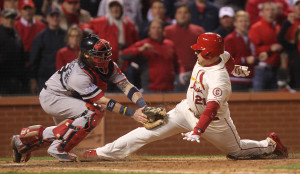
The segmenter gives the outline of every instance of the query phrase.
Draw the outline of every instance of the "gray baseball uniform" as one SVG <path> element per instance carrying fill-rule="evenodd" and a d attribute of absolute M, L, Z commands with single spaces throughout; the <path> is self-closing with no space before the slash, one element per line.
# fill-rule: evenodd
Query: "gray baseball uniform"
<path fill-rule="evenodd" d="M 107 87 L 107 82 L 110 81 L 116 84 L 126 79 L 125 75 L 120 71 L 116 63 L 111 61 L 109 65 L 109 73 L 105 75 L 95 72 L 91 69 L 83 65 L 80 61 L 76 59 L 63 67 L 53 75 L 51 77 L 47 82 L 39 97 L 42 108 L 49 114 L 54 116 L 56 119 L 61 121 L 65 119 L 74 119 L 73 126 L 79 126 L 84 127 L 94 112 L 90 110 L 86 107 L 87 102 L 92 102 L 102 97 Z M 46 127 L 43 133 L 43 139 L 53 141 L 48 150 L 51 155 L 63 159 L 65 154 L 69 152 L 58 151 L 58 148 L 62 142 L 62 140 L 57 140 L 53 134 L 53 130 L 56 126 Z M 63 137 L 65 140 L 72 133 L 73 129 L 69 129 Z"/>

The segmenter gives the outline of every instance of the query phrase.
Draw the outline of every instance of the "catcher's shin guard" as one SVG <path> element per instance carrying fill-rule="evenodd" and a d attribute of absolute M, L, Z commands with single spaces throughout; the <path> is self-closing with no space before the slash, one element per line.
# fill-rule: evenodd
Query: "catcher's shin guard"
<path fill-rule="evenodd" d="M 62 141 L 58 147 L 59 148 L 57 148 L 59 152 L 69 152 L 86 137 L 98 124 L 103 116 L 103 111 L 102 113 L 101 108 L 96 107 L 91 104 L 87 103 L 87 107 L 89 110 L 94 112 L 87 120 L 87 121 L 84 127 L 78 126 L 73 124 L 72 125 L 73 121 L 65 121 L 65 124 L 62 124 L 61 127 L 66 127 L 66 124 L 68 128 L 67 130 L 63 128 L 60 130 L 66 130 L 65 132 L 63 131 L 59 133 L 53 131 L 56 137 L 59 137 Z M 69 129 L 74 129 L 67 135 L 63 136 L 68 130 Z"/>
<path fill-rule="evenodd" d="M 13 136 L 11 141 L 11 145 L 13 152 L 13 161 L 16 162 L 20 162 L 23 155 L 23 161 L 26 162 L 30 159 L 31 153 L 33 151 L 39 149 L 47 144 L 43 143 L 48 141 L 47 140 L 43 140 L 42 134 L 45 128 L 41 125 L 33 125 L 35 126 L 30 126 L 27 128 L 23 128 L 21 131 L 20 135 L 15 135 Z"/>
<path fill-rule="evenodd" d="M 21 153 L 24 153 L 31 152 L 40 148 L 41 148 L 45 141 L 47 142 L 47 140 L 43 139 L 43 138 L 42 134 L 45 128 L 41 125 L 36 125 L 32 126 L 27 127 L 29 128 L 24 128 L 22 129 L 19 137 L 21 142 L 25 145 L 17 150 Z"/>

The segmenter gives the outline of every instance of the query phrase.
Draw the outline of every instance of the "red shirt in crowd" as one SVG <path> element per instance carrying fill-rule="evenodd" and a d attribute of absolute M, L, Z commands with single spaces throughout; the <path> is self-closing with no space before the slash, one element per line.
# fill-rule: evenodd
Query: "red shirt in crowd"
<path fill-rule="evenodd" d="M 286 34 L 286 38 L 290 40 L 290 41 L 295 40 L 295 35 L 297 30 L 300 25 L 300 19 L 294 19 L 294 22 L 293 23 L 289 28 Z"/>
<path fill-rule="evenodd" d="M 164 39 L 161 43 L 148 38 L 143 40 L 139 41 L 132 45 L 128 48 L 124 49 L 122 53 L 124 55 L 133 55 L 137 58 L 143 58 L 147 59 L 143 63 L 146 67 L 143 66 L 139 68 L 146 73 L 141 77 L 142 82 L 142 86 L 145 91 L 158 92 L 165 92 L 174 90 L 174 85 L 173 85 L 175 77 L 175 67 L 177 64 L 177 60 L 175 52 L 174 43 L 168 39 Z M 153 48 L 149 50 L 141 52 L 137 49 L 146 43 L 152 44 Z"/>
<path fill-rule="evenodd" d="M 116 25 L 114 24 L 110 24 L 106 16 L 102 16 L 104 17 L 99 17 L 89 22 L 87 25 L 83 26 L 85 28 L 89 28 L 93 30 L 95 34 L 96 34 L 101 38 L 106 40 L 109 41 L 112 48 L 112 55 L 111 59 L 116 62 L 118 62 L 119 54 L 119 50 L 122 50 L 119 47 L 118 41 L 119 31 Z M 123 31 L 124 39 L 126 46 L 127 47 L 139 40 L 139 36 L 134 24 L 130 19 L 124 16 L 125 22 L 123 22 Z"/>
<path fill-rule="evenodd" d="M 26 52 L 30 52 L 32 43 L 36 35 L 44 29 L 46 28 L 46 24 L 36 20 L 33 21 L 33 23 L 29 23 L 22 17 L 18 19 L 15 24 L 15 27 L 18 33 L 21 38 L 24 48 L 24 49 Z"/>
<path fill-rule="evenodd" d="M 261 16 L 260 15 L 261 8 L 262 10 L 263 3 L 268 2 L 270 1 L 275 3 L 279 3 L 282 8 L 281 7 L 282 15 L 277 19 L 280 20 L 282 22 L 283 20 L 287 18 L 288 13 L 292 12 L 292 8 L 290 6 L 287 2 L 286 0 L 248 0 L 245 8 L 248 13 L 249 13 L 250 19 L 250 25 L 254 24 L 255 23 L 260 20 Z"/>
<path fill-rule="evenodd" d="M 196 59 L 197 61 L 197 56 L 196 56 L 194 51 L 189 47 L 192 45 L 196 42 L 199 35 L 205 32 L 205 30 L 201 27 L 193 24 L 189 24 L 187 28 L 181 27 L 179 25 L 175 24 L 174 25 L 170 25 L 165 27 L 165 37 L 173 41 L 175 45 L 175 49 L 178 60 L 180 73 L 191 71 L 192 71 L 195 64 Z"/>
<path fill-rule="evenodd" d="M 271 23 L 267 22 L 264 18 L 260 18 L 262 19 L 256 23 L 252 25 L 249 31 L 249 38 L 254 45 L 255 47 L 256 56 L 263 52 L 267 52 L 269 57 L 268 58 L 265 62 L 270 65 L 276 67 L 280 66 L 280 53 L 278 52 L 272 52 L 271 49 L 271 45 L 275 43 L 278 43 L 277 36 L 279 32 L 280 28 L 279 24 L 274 26 L 273 23 Z"/>
<path fill-rule="evenodd" d="M 65 47 L 64 47 L 59 50 L 58 51 L 56 55 L 56 69 L 58 70 L 65 65 L 70 62 L 77 58 L 78 58 L 80 49 L 78 48 L 80 47 L 73 49 L 68 46 L 67 46 Z"/>
<path fill-rule="evenodd" d="M 251 56 L 254 54 L 251 49 L 251 44 L 253 48 L 254 47 L 252 43 L 250 41 L 248 37 L 249 36 L 246 36 L 248 40 L 244 40 L 243 36 L 236 32 L 236 30 L 234 30 L 234 31 L 227 35 L 224 40 L 225 48 L 225 50 L 229 52 L 232 57 L 234 57 L 234 61 L 236 65 L 239 65 L 248 66 L 248 67 L 250 71 L 250 75 L 246 77 L 241 78 L 235 77 L 232 74 L 231 77 L 231 81 L 234 83 L 252 83 L 253 74 L 254 70 L 254 65 L 247 64 L 246 59 L 246 57 Z"/>

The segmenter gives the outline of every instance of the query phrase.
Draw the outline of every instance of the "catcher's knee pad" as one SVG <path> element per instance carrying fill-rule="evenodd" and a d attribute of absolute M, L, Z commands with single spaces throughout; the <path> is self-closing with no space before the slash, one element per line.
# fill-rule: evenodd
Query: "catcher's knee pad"
<path fill-rule="evenodd" d="M 30 151 L 36 150 L 42 147 L 43 144 L 49 140 L 44 140 L 42 134 L 45 128 L 41 125 L 34 125 L 32 126 L 27 127 L 29 128 L 24 128 L 22 129 L 19 137 L 21 142 L 25 145 L 23 146 L 19 149 L 17 150 L 21 153 L 23 153 L 32 152 Z"/>
<path fill-rule="evenodd" d="M 67 119 L 65 120 L 60 123 L 53 129 L 53 133 L 56 139 L 61 139 L 70 128 L 71 127 L 69 127 L 74 120 L 70 119 Z"/>
<path fill-rule="evenodd" d="M 97 126 L 104 114 L 102 109 L 91 104 L 87 103 L 87 105 L 86 105 L 89 110 L 93 112 L 86 120 L 85 126 L 83 127 L 72 124 L 73 120 L 68 122 L 66 120 L 62 127 L 65 127 L 67 122 L 67 125 L 68 129 L 63 128 L 61 129 L 63 130 L 60 135 L 60 139 L 62 139 L 62 143 L 58 146 L 58 151 L 60 152 L 64 152 L 62 151 L 68 152 L 71 150 L 85 138 L 93 129 Z M 72 130 L 68 135 L 64 136 L 65 138 L 61 136 L 66 133 L 69 129 L 73 129 Z M 53 131 L 55 136 L 58 137 L 56 133 Z"/>

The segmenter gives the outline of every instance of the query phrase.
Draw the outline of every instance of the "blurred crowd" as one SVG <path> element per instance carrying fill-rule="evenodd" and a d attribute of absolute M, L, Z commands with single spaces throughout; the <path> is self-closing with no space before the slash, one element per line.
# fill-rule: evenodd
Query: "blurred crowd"
<path fill-rule="evenodd" d="M 108 40 L 112 47 L 112 60 L 116 62 L 130 81 L 144 93 L 163 92 L 183 92 L 187 90 L 189 84 L 191 73 L 197 58 L 190 46 L 197 41 L 197 37 L 204 32 L 214 32 L 219 34 L 224 38 L 225 48 L 235 59 L 236 64 L 248 66 L 251 72 L 247 78 L 238 78 L 231 75 L 232 88 L 233 92 L 262 91 L 294 92 L 300 89 L 300 0 L 0 0 L 0 8 L 1 12 L 0 25 L 0 95 L 37 95 L 43 87 L 46 80 L 56 71 L 60 69 L 69 62 L 77 58 L 80 50 L 79 45 L 81 39 L 91 33 L 97 34 L 101 38 Z M 108 92 L 120 92 L 114 86 L 110 85 Z"/>

